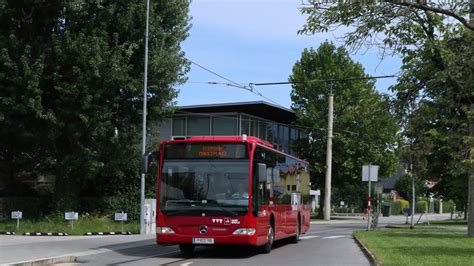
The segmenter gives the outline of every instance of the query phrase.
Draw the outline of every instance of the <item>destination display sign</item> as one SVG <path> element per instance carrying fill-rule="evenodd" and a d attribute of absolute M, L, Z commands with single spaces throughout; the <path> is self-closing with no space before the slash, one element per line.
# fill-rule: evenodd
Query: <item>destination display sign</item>
<path fill-rule="evenodd" d="M 208 159 L 213 158 L 232 159 L 244 159 L 248 157 L 247 152 L 246 145 L 239 143 L 175 143 L 171 144 L 167 144 L 165 150 L 165 159 Z"/>

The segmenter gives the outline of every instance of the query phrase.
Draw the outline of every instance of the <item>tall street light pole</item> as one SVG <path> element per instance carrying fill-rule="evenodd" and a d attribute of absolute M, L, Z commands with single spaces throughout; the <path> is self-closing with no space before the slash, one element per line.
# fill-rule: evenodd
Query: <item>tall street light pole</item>
<path fill-rule="evenodd" d="M 474 167 L 471 162 L 471 165 L 469 166 L 468 189 L 468 236 L 474 237 Z M 470 112 L 468 116 L 469 126 L 469 135 L 471 139 L 470 145 L 470 161 L 474 160 L 474 148 L 472 145 L 472 138 L 474 138 L 474 103 L 470 102 Z M 470 0 L 470 13 L 469 11 L 470 19 L 469 23 L 474 25 L 474 0 Z"/>
<path fill-rule="evenodd" d="M 331 204 L 331 190 L 332 168 L 332 149 L 333 127 L 333 98 L 332 83 L 330 86 L 330 90 L 328 102 L 328 119 L 327 142 L 326 166 L 325 192 L 324 211 L 324 220 L 330 220 Z"/>
<path fill-rule="evenodd" d="M 145 41 L 145 48 L 144 71 L 144 78 L 143 101 L 143 112 L 142 135 L 142 157 L 146 152 L 146 130 L 147 118 L 146 120 L 147 114 L 147 91 L 148 53 L 148 42 L 149 20 L 149 0 L 147 0 L 146 9 L 146 18 Z M 145 173 L 141 173 L 141 180 L 140 203 L 140 234 L 145 234 L 145 220 L 144 222 L 145 216 L 144 210 L 145 194 Z"/>

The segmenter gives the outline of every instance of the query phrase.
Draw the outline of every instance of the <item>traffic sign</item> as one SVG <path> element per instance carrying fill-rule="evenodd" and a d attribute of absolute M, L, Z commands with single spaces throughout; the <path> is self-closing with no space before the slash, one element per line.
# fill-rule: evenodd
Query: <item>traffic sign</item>
<path fill-rule="evenodd" d="M 22 219 L 22 212 L 20 211 L 12 211 L 11 214 L 11 219 Z"/>
<path fill-rule="evenodd" d="M 76 212 L 66 212 L 65 215 L 65 220 L 78 220 L 78 213 Z"/>
<path fill-rule="evenodd" d="M 126 213 L 120 212 L 122 213 L 115 213 L 115 221 L 127 221 L 127 213 Z"/>
<path fill-rule="evenodd" d="M 362 181 L 369 181 L 369 177 L 370 177 L 370 181 L 375 182 L 379 181 L 378 180 L 378 174 L 379 166 L 377 165 L 363 165 L 362 174 Z"/>

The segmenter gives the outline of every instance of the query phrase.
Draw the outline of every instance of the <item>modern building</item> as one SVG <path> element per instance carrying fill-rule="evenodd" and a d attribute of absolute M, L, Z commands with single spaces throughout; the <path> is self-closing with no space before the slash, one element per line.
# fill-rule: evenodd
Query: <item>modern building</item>
<path fill-rule="evenodd" d="M 245 135 L 258 137 L 273 144 L 276 149 L 293 155 L 297 155 L 294 149 L 294 141 L 306 136 L 297 128 L 293 124 L 296 120 L 296 116 L 293 111 L 285 108 L 261 101 L 247 102 L 184 106 L 178 108 L 172 117 L 158 126 L 159 141 L 174 139 L 182 139 L 194 136 L 204 136 Z"/>

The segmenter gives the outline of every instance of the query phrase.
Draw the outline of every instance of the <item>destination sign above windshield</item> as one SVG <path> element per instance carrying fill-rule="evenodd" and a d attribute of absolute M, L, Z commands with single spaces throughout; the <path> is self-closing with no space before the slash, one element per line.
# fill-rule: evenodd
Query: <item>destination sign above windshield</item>
<path fill-rule="evenodd" d="M 248 157 L 245 144 L 235 143 L 174 143 L 170 144 L 167 144 L 165 150 L 165 159 L 197 159 L 202 158 L 207 159 L 211 158 L 236 159 L 243 159 Z"/>

